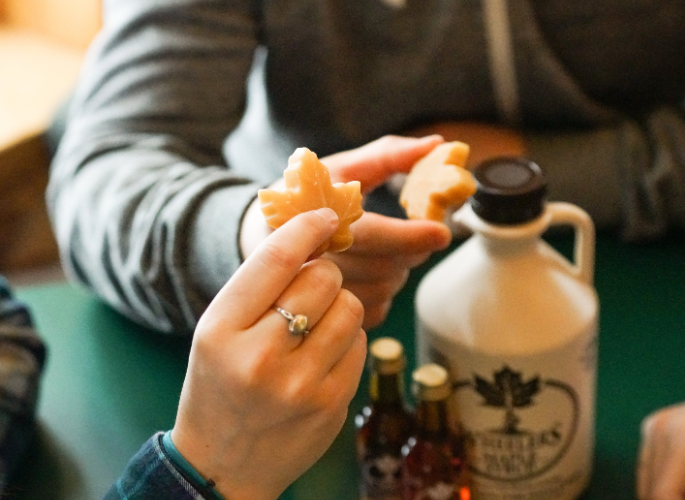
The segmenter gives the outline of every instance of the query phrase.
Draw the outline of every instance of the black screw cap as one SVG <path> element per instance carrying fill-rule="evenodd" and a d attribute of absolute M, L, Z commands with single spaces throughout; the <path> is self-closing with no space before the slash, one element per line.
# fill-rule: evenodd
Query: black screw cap
<path fill-rule="evenodd" d="M 473 172 L 477 185 L 477 190 L 470 200 L 473 211 L 482 219 L 493 224 L 508 225 L 522 224 L 535 219 L 542 213 L 547 190 L 547 182 L 544 172 L 537 164 L 525 158 L 511 157 L 499 157 L 481 163 Z"/>

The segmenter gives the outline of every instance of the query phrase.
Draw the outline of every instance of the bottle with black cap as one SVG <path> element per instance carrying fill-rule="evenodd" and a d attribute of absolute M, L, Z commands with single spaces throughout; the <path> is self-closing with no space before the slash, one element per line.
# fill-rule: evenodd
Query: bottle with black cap
<path fill-rule="evenodd" d="M 453 386 L 453 400 L 456 417 L 467 437 L 467 454 L 474 497 L 492 499 L 533 498 L 541 500 L 571 500 L 579 497 L 589 482 L 593 459 L 595 388 L 597 357 L 598 300 L 593 284 L 594 260 L 594 226 L 589 216 L 581 209 L 568 203 L 546 201 L 546 177 L 538 165 L 522 158 L 497 158 L 481 164 L 473 173 L 479 188 L 467 204 L 454 215 L 454 220 L 470 229 L 474 234 L 430 271 L 421 281 L 416 296 L 418 364 L 436 362 L 448 368 Z M 540 237 L 552 225 L 571 225 L 575 234 L 573 262 L 566 259 Z"/>

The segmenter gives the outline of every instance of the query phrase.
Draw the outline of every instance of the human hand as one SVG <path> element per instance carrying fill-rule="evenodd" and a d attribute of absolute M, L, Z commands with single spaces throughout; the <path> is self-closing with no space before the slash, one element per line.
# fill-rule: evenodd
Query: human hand
<path fill-rule="evenodd" d="M 469 158 L 467 160 L 467 168 L 471 168 L 488 159 L 500 156 L 524 156 L 527 152 L 522 134 L 512 128 L 479 122 L 440 122 L 412 130 L 409 134 L 415 137 L 421 137 L 431 134 L 439 134 L 447 141 L 459 141 L 469 144 L 470 148 Z"/>
<path fill-rule="evenodd" d="M 353 245 L 341 254 L 327 253 L 323 256 L 336 263 L 343 274 L 343 287 L 355 294 L 361 301 L 365 310 L 363 328 L 368 329 L 378 325 L 385 319 L 393 298 L 406 282 L 410 269 L 424 262 L 432 252 L 446 248 L 451 240 L 450 230 L 443 224 L 431 221 L 402 220 L 365 212 L 361 218 L 350 226 L 354 239 Z M 360 181 L 362 194 L 366 194 L 398 173 L 407 173 L 418 160 L 445 140 L 439 136 L 433 135 L 421 138 L 386 136 L 361 147 L 329 156 L 320 160 L 328 167 L 332 182 Z M 241 236 L 241 245 L 244 255 L 248 255 L 270 232 L 259 207 L 259 202 L 254 202 L 244 215 Z"/>
<path fill-rule="evenodd" d="M 363 313 L 362 305 L 351 293 L 341 288 L 342 276 L 336 265 L 325 259 L 308 260 L 317 247 L 335 232 L 339 220 L 331 209 L 322 209 L 297 216 L 272 233 L 250 256 L 218 294 L 201 317 L 196 329 L 176 421 L 171 437 L 177 449 L 202 476 L 214 480 L 217 490 L 232 500 L 276 499 L 284 489 L 312 465 L 330 445 L 346 419 L 348 405 L 356 391 L 363 369 L 366 352 L 366 335 L 361 328 Z M 290 334 L 287 321 L 275 309 L 275 305 L 293 313 L 307 315 L 309 332 L 306 336 Z"/>
<path fill-rule="evenodd" d="M 431 221 L 397 219 L 369 212 L 365 212 L 359 220 L 350 226 L 354 239 L 353 245 L 346 251 L 338 254 L 328 253 L 324 256 L 336 263 L 344 276 L 343 286 L 355 294 L 364 305 L 365 314 L 363 327 L 369 329 L 378 325 L 385 319 L 395 296 L 405 284 L 411 268 L 424 263 L 433 252 L 446 248 L 451 240 L 450 230 L 444 224 Z M 418 139 L 395 136 L 386 136 L 359 148 L 320 159 L 329 169 L 333 182 L 360 181 L 362 194 L 366 194 L 396 174 L 408 172 L 418 160 L 444 141 L 441 136 L 432 135 Z"/>
<path fill-rule="evenodd" d="M 637 495 L 640 500 L 682 500 L 685 496 L 685 403 L 661 409 L 651 414 L 643 420 L 641 428 L 641 440 L 637 472 Z"/>

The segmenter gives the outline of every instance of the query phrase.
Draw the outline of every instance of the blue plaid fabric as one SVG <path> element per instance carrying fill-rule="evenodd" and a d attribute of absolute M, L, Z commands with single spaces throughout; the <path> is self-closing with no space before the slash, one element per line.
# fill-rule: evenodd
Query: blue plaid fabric
<path fill-rule="evenodd" d="M 47 351 L 45 345 L 35 329 L 29 309 L 14 297 L 10 285 L 4 277 L 0 275 L 0 498 L 5 488 L 6 481 L 24 457 L 35 431 L 35 418 L 40 379 L 45 364 Z M 105 500 L 214 500 L 218 498 L 213 489 L 197 481 L 172 459 L 164 448 L 162 440 L 164 433 L 160 432 L 151 437 L 130 461 L 120 478 L 105 495 Z"/>
<path fill-rule="evenodd" d="M 47 349 L 34 328 L 30 313 L 26 306 L 14 298 L 12 291 L 6 279 L 0 275 L 0 495 L 4 489 L 7 478 L 12 475 L 17 465 L 22 459 L 35 432 L 35 415 L 40 379 L 45 363 Z"/>
<path fill-rule="evenodd" d="M 218 498 L 211 488 L 201 485 L 182 470 L 170 457 L 163 445 L 164 432 L 159 432 L 149 439 L 131 460 L 120 478 L 110 489 L 103 500 L 214 500 Z"/>

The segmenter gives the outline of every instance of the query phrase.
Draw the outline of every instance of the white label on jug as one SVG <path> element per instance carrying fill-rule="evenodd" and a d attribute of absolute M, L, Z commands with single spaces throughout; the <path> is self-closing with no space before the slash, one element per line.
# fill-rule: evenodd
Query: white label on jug
<path fill-rule="evenodd" d="M 429 343 L 422 348 L 429 360 L 443 365 L 449 370 L 453 381 L 455 413 L 467 438 L 469 466 L 472 472 L 474 498 L 480 500 L 559 500 L 576 498 L 587 485 L 592 465 L 594 433 L 594 400 L 597 350 L 595 329 L 554 350 L 529 356 L 495 356 L 473 351 L 458 343 L 431 333 L 421 324 L 419 332 L 419 341 Z"/>

